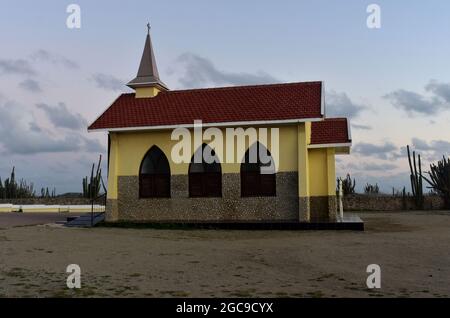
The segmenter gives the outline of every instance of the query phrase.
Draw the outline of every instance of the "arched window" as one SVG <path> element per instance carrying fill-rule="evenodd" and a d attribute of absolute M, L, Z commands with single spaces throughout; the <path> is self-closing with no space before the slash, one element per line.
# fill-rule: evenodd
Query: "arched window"
<path fill-rule="evenodd" d="M 189 168 L 189 197 L 222 197 L 222 181 L 221 166 L 215 152 L 208 145 L 204 144 L 197 151 L 192 158 Z"/>
<path fill-rule="evenodd" d="M 264 146 L 259 143 L 257 143 L 248 149 L 244 156 L 244 160 L 241 165 L 241 193 L 242 197 L 265 196 L 276 196 L 276 177 L 273 159 L 269 151 Z"/>
<path fill-rule="evenodd" d="M 160 148 L 153 146 L 146 154 L 141 164 L 139 179 L 139 194 L 140 198 L 147 198 L 170 197 L 170 166 L 167 158 Z"/>

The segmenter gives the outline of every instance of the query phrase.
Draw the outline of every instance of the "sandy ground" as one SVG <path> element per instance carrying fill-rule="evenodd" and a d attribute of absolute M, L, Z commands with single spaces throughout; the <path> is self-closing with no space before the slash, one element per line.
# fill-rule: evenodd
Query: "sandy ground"
<path fill-rule="evenodd" d="M 124 297 L 351 297 L 450 297 L 450 212 L 400 212 L 394 213 L 358 213 L 366 223 L 366 232 L 300 231 L 167 230 L 103 228 L 85 229 L 63 228 L 56 225 L 43 225 L 17 226 L 0 214 L 0 297 L 101 297 L 105 296 Z M 366 266 L 373 263 L 381 265 L 382 274 L 382 289 L 369 291 L 366 286 Z M 81 266 L 82 289 L 70 291 L 66 286 L 66 266 L 73 263 Z"/>
<path fill-rule="evenodd" d="M 78 214 L 62 213 L 0 213 L 0 229 L 8 228 L 13 227 L 26 226 L 43 224 L 61 222 L 66 221 L 68 216 L 78 216 Z"/>

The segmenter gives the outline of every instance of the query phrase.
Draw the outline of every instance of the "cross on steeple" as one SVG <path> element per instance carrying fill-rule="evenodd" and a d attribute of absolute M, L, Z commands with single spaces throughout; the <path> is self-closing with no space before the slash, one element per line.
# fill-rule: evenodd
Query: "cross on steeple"
<path fill-rule="evenodd" d="M 150 34 L 150 31 L 151 27 L 149 21 L 147 24 L 148 34 Z"/>

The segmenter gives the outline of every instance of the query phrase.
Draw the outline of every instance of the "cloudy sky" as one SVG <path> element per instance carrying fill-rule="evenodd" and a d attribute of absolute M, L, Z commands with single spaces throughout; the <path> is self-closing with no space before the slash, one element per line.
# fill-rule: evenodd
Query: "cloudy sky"
<path fill-rule="evenodd" d="M 135 76 L 144 44 L 147 20 L 152 23 L 152 38 L 162 80 L 172 89 L 280 82 L 323 80 L 326 86 L 327 115 L 350 116 L 352 124 L 353 150 L 351 156 L 340 156 L 337 164 L 339 176 L 349 172 L 356 178 L 359 190 L 367 182 L 378 182 L 384 191 L 409 185 L 405 145 L 410 144 L 424 156 L 426 166 L 450 151 L 450 2 L 445 0 L 423 1 L 365 1 L 361 0 L 335 1 L 263 1 L 259 0 L 195 1 L 98 1 L 8 1 L 0 0 L 0 175 L 4 179 L 15 165 L 18 176 L 34 182 L 37 188 L 43 186 L 56 187 L 58 193 L 81 190 L 81 178 L 89 172 L 90 166 L 106 149 L 106 135 L 102 133 L 87 133 L 86 128 L 120 93 L 128 90 L 123 84 Z M 81 7 L 81 29 L 71 29 L 66 27 L 67 5 L 75 3 Z M 375 2 L 381 7 L 381 29 L 368 29 L 366 6 Z"/>

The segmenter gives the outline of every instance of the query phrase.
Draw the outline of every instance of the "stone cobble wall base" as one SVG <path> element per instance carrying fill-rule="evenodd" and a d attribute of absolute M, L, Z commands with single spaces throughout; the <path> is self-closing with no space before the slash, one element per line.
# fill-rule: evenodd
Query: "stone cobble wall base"
<path fill-rule="evenodd" d="M 413 210 L 417 209 L 414 203 L 414 198 L 410 197 L 402 198 L 404 197 L 396 197 L 385 195 L 357 195 L 352 195 L 344 196 L 343 201 L 343 205 L 344 211 L 392 211 Z M 438 210 L 445 209 L 444 202 L 440 196 L 424 196 L 424 209 L 429 210 Z"/>
<path fill-rule="evenodd" d="M 113 222 L 118 221 L 118 200 L 116 199 L 108 199 L 106 204 L 105 215 L 105 220 L 108 222 Z"/>
<path fill-rule="evenodd" d="M 189 198 L 188 189 L 188 175 L 175 175 L 171 177 L 171 198 L 139 199 L 139 184 L 137 176 L 118 176 L 118 221 L 165 221 L 169 222 L 192 221 L 298 221 L 299 202 L 298 197 L 298 178 L 296 172 L 279 172 L 277 176 L 277 197 L 252 197 L 242 198 L 240 191 L 240 174 L 223 174 L 222 179 L 222 198 Z"/>

